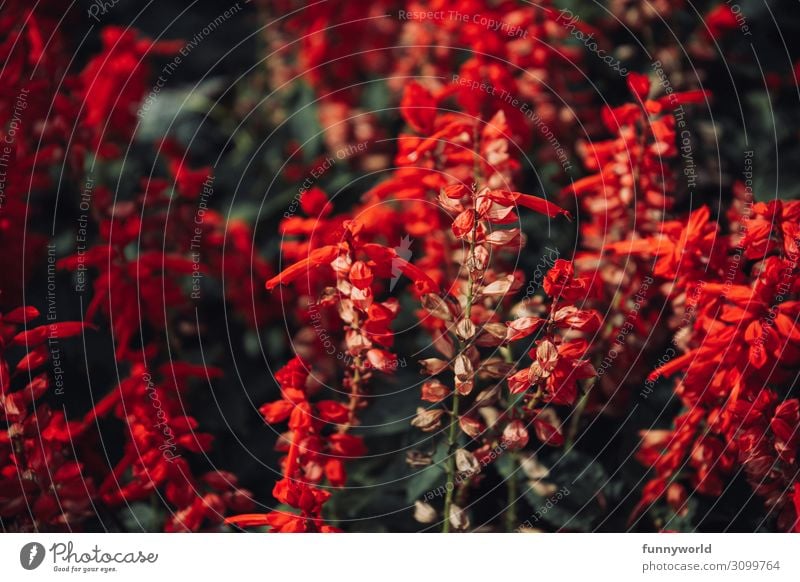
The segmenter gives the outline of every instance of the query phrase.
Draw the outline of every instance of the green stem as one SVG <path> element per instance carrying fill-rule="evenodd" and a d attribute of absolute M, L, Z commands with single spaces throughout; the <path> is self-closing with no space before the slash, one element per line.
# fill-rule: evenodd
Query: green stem
<path fill-rule="evenodd" d="M 565 449 L 569 449 L 572 445 L 579 429 L 581 418 L 584 411 L 588 403 L 590 391 L 594 383 L 595 382 L 588 383 L 573 412 L 572 417 L 565 441 Z"/>
<path fill-rule="evenodd" d="M 516 476 L 517 465 L 519 464 L 519 455 L 515 452 L 509 453 L 512 460 L 511 476 L 506 480 L 507 492 L 507 501 L 505 513 L 505 530 L 510 533 L 515 531 L 518 523 L 516 504 L 519 494 Z M 504 359 L 508 363 L 513 363 L 513 355 L 509 346 L 503 346 L 499 350 Z M 523 398 L 523 394 L 510 396 L 509 409 L 515 411 Z"/>
<path fill-rule="evenodd" d="M 459 406 L 459 393 L 454 389 L 452 400 L 452 405 L 450 413 L 450 424 L 448 434 L 448 442 L 446 472 L 446 492 L 444 510 L 444 520 L 442 533 L 450 533 L 450 514 L 455 486 L 455 475 L 456 471 L 455 452 L 457 444 L 457 433 Z M 471 271 L 469 271 L 467 298 L 464 315 L 467 319 L 471 317 L 471 310 L 474 299 L 474 287 L 475 283 Z M 469 264 L 473 261 L 478 220 L 476 216 L 473 226 L 469 252 Z M 462 341 L 460 347 L 461 355 L 467 348 L 469 343 Z M 474 205 L 474 192 L 473 194 L 473 207 Z"/>
<path fill-rule="evenodd" d="M 507 505 L 505 513 L 505 530 L 510 533 L 515 531 L 517 526 L 518 521 L 516 507 L 516 503 L 519 495 L 518 488 L 518 484 L 516 476 L 516 468 L 518 461 L 518 455 L 515 453 L 511 453 L 513 462 L 511 475 L 507 480 Z"/>
<path fill-rule="evenodd" d="M 457 435 L 456 431 L 459 408 L 459 401 L 458 394 L 454 392 L 451 413 L 451 421 L 448 436 L 448 443 L 446 473 L 447 474 L 445 504 L 444 509 L 444 520 L 442 532 L 447 534 L 450 530 L 450 512 L 452 505 L 455 486 L 455 461 L 456 439 Z"/>

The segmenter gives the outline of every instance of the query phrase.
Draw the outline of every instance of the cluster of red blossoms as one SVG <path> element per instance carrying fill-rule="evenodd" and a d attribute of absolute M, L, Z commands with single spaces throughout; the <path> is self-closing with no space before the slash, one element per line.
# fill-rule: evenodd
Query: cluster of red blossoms
<path fill-rule="evenodd" d="M 677 155 L 676 123 L 685 128 L 685 107 L 711 97 L 699 91 L 672 93 L 651 100 L 654 88 L 646 77 L 631 75 L 627 80 L 635 102 L 606 112 L 606 124 L 618 137 L 583 147 L 586 167 L 597 172 L 569 186 L 589 212 L 589 219 L 580 224 L 585 248 L 578 261 L 581 269 L 599 274 L 604 292 L 592 301 L 599 308 L 621 316 L 610 320 L 601 340 L 610 347 L 605 357 L 623 364 L 602 377 L 603 398 L 630 397 L 630 367 L 644 352 L 654 353 L 651 330 L 673 334 L 666 349 L 662 346 L 656 369 L 648 373 L 640 396 L 647 398 L 659 377 L 678 377 L 673 390 L 686 410 L 676 418 L 674 430 L 645 430 L 638 458 L 655 472 L 633 514 L 634 519 L 663 497 L 678 516 L 686 514 L 692 492 L 719 497 L 732 477 L 741 472 L 776 518 L 779 530 L 800 530 L 800 482 L 796 460 L 798 445 L 798 399 L 790 397 L 800 348 L 798 254 L 799 203 L 791 202 L 753 203 L 753 192 L 738 184 L 728 207 L 718 207 L 716 219 L 707 205 L 683 215 L 674 211 L 676 172 L 670 163 Z M 656 311 L 666 308 L 673 314 L 665 327 Z"/>
<path fill-rule="evenodd" d="M 217 212 L 198 205 L 198 199 L 212 179 L 208 169 L 190 169 L 180 148 L 172 142 L 155 144 L 169 172 L 142 180 L 140 194 L 121 200 L 89 170 L 119 158 L 135 131 L 137 107 L 152 83 L 149 58 L 172 53 L 181 45 L 153 42 L 121 28 L 107 26 L 101 33 L 102 49 L 77 73 L 69 69 L 69 54 L 58 20 L 63 6 L 31 7 L 12 1 L 0 19 L 4 39 L 0 134 L 11 147 L 4 165 L 0 222 L 4 273 L 0 294 L 4 314 L 0 320 L 0 416 L 6 424 L 0 432 L 0 519 L 6 531 L 77 530 L 94 518 L 104 530 L 119 527 L 115 513 L 137 502 L 160 500 L 168 509 L 158 526 L 167 531 L 195 531 L 221 524 L 225 515 L 252 507 L 251 495 L 237 486 L 236 476 L 221 470 L 197 472 L 188 457 L 203 455 L 212 447 L 213 436 L 200 431 L 187 396 L 193 384 L 208 383 L 221 374 L 219 369 L 181 359 L 180 339 L 173 331 L 189 319 L 194 288 L 187 284 L 193 274 L 230 281 L 225 300 L 246 319 L 253 319 L 254 282 L 271 274 L 263 259 L 250 260 L 252 236 L 244 223 L 227 223 Z M 41 209 L 56 208 L 55 197 L 37 206 L 28 203 L 32 197 L 55 191 L 52 165 L 66 162 L 62 179 L 84 195 L 70 207 L 82 210 L 71 236 L 73 254 L 56 261 L 56 248 L 48 252 L 47 324 L 39 324 L 40 312 L 32 306 L 14 307 L 24 301 L 22 289 L 38 264 L 45 264 L 44 244 L 49 237 L 32 226 L 47 221 Z M 112 333 L 118 382 L 93 398 L 90 411 L 77 411 L 65 406 L 70 388 L 61 358 L 72 337 L 84 335 L 84 345 L 108 325 Z M 94 292 L 80 322 L 58 322 L 60 304 L 56 274 L 61 268 L 75 273 L 80 288 L 92 279 Z M 104 448 L 107 431 L 121 431 L 123 442 L 121 457 Z M 201 239 L 201 254 L 192 250 Z"/>
<path fill-rule="evenodd" d="M 107 25 L 100 33 L 102 48 L 75 71 L 55 1 L 44 8 L 12 0 L 0 17 L 0 140 L 4 145 L 0 168 L 0 412 L 0 523 L 6 531 L 112 529 L 133 503 L 156 502 L 167 508 L 155 526 L 168 532 L 263 526 L 274 532 L 339 532 L 327 502 L 348 483 L 348 464 L 368 454 L 358 415 L 369 406 L 381 406 L 370 394 L 405 362 L 409 334 L 421 354 L 419 407 L 408 421 L 416 435 L 438 445 L 441 456 L 413 450 L 412 467 L 442 463 L 444 499 L 438 507 L 419 499 L 415 520 L 446 532 L 471 530 L 472 502 L 489 466 L 501 459 L 524 472 L 542 448 L 572 448 L 584 414 L 617 418 L 660 385 L 673 392 L 682 409 L 668 427 L 643 431 L 637 457 L 649 472 L 629 520 L 638 523 L 658 506 L 684 517 L 696 496 L 719 496 L 741 475 L 780 531 L 800 531 L 800 415 L 795 374 L 800 355 L 800 202 L 754 202 L 752 191 L 738 183 L 714 204 L 696 205 L 682 185 L 697 178 L 681 156 L 694 147 L 690 118 L 715 97 L 681 77 L 669 47 L 651 46 L 667 70 L 626 76 L 627 103 L 601 107 L 588 89 L 586 33 L 606 47 L 615 28 L 580 22 L 551 4 L 451 0 L 324 3 L 312 10 L 286 0 L 259 4 L 269 29 L 271 83 L 276 87 L 305 83 L 314 91 L 327 154 L 364 142 L 350 161 L 361 172 L 383 171 L 382 179 L 348 207 L 318 187 L 301 188 L 298 207 L 284 214 L 276 269 L 257 251 L 250 226 L 207 207 L 215 185 L 211 167 L 195 167 L 183 146 L 167 137 L 150 144 L 157 168 L 122 193 L 107 177 L 136 135 L 137 113 L 153 81 L 152 58 L 174 56 L 183 43 L 150 41 L 132 30 Z M 224 376 L 222 369 L 192 359 L 183 344 L 207 338 L 197 303 L 218 282 L 220 299 L 246 326 L 260 326 L 280 309 L 291 333 L 292 358 L 273 375 L 281 396 L 259 409 L 282 457 L 272 494 L 279 507 L 255 514 L 253 497 L 228 470 L 204 468 L 215 437 L 200 427 L 192 393 Z M 116 381 L 92 389 L 89 409 L 66 405 L 62 348 L 110 335 Z M 37 265 L 47 268 L 48 281 L 70 276 L 92 293 L 78 321 L 61 321 L 55 293 L 35 309 L 25 291 Z M 521 267 L 532 248 L 530 223 L 566 229 L 577 223 L 574 251 L 550 263 L 538 282 Z M 689 47 L 697 58 L 712 59 L 709 46 L 736 27 L 729 7 L 713 8 Z M 679 4 L 611 2 L 612 13 L 633 29 L 659 18 L 673 18 Z M 40 232 L 37 225 L 55 222 L 40 209 L 67 204 L 79 217 L 63 253 L 45 247 L 56 233 Z M 365 106 L 366 80 L 379 75 L 397 124 L 386 124 Z M 526 151 L 541 165 L 551 164 L 560 192 L 531 186 Z M 82 196 L 66 203 L 52 194 L 65 184 Z M 281 178 L 290 181 L 309 169 L 292 162 Z M 586 175 L 569 179 L 572 157 L 581 159 Z M 122 443 L 113 455 L 104 447 L 110 433 Z M 511 495 L 506 527 L 517 528 Z"/>
<path fill-rule="evenodd" d="M 301 78 L 311 86 L 319 103 L 319 116 L 328 150 L 333 153 L 350 143 L 369 141 L 373 146 L 355 156 L 363 169 L 373 169 L 377 163 L 387 168 L 389 160 L 380 142 L 393 137 L 380 123 L 377 115 L 359 104 L 372 83 L 363 83 L 364 78 L 387 84 L 391 106 L 397 107 L 411 78 L 417 78 L 440 99 L 448 95 L 459 110 L 466 114 L 487 119 L 500 110 L 506 115 L 515 146 L 524 150 L 536 145 L 538 158 L 568 166 L 567 153 L 559 141 L 580 125 L 593 131 L 598 123 L 588 107 L 592 99 L 582 69 L 584 52 L 570 40 L 570 32 L 558 22 L 564 17 L 551 0 L 540 2 L 534 7 L 512 2 L 488 2 L 484 0 L 437 0 L 430 2 L 386 0 L 366 4 L 325 2 L 315 10 L 303 10 L 304 3 L 296 0 L 260 2 L 265 20 L 272 23 L 265 39 L 274 55 L 267 64 L 274 87 L 285 90 Z M 432 108 L 420 112 L 419 117 L 433 119 Z"/>
<path fill-rule="evenodd" d="M 800 531 L 800 483 L 797 454 L 800 443 L 800 402 L 787 396 L 800 358 L 800 303 L 796 299 L 800 286 L 798 266 L 800 234 L 800 203 L 775 201 L 768 204 L 743 200 L 740 207 L 730 209 L 728 219 L 737 229 L 726 234 L 705 206 L 691 214 L 687 224 L 672 221 L 655 239 L 645 239 L 652 247 L 633 251 L 638 257 L 656 256 L 659 273 L 668 283 L 671 301 L 687 301 L 693 313 L 678 330 L 682 353 L 653 370 L 650 377 L 681 375 L 674 389 L 687 411 L 676 420 L 674 431 L 650 431 L 645 434 L 640 459 L 655 468 L 655 477 L 645 486 L 642 507 L 664 495 L 676 512 L 685 511 L 689 491 L 719 496 L 731 475 L 741 470 L 753 490 L 777 516 L 779 529 Z"/>
<path fill-rule="evenodd" d="M 309 218 L 289 217 L 283 221 L 284 255 L 296 261 L 265 284 L 269 290 L 280 284 L 294 286 L 289 305 L 299 325 L 325 331 L 325 340 L 297 346 L 298 357 L 276 375 L 284 398 L 260 409 L 268 423 L 288 422 L 289 430 L 279 442 L 280 449 L 288 449 L 282 477 L 273 491 L 276 499 L 302 511 L 299 516 L 278 512 L 233 517 L 229 522 L 241 525 L 269 525 L 277 531 L 318 531 L 327 527 L 320 520 L 321 503 L 330 495 L 313 486 L 325 477 L 332 488 L 344 485 L 343 459 L 364 454 L 362 440 L 347 433 L 357 423 L 356 412 L 366 404 L 361 397 L 374 373 L 390 374 L 396 368 L 391 325 L 403 300 L 387 296 L 391 291 L 391 278 L 403 275 L 413 283 L 405 288 L 418 304 L 416 315 L 438 356 L 422 360 L 423 373 L 432 377 L 422 386 L 422 399 L 431 406 L 421 406 L 411 424 L 426 432 L 439 431 L 445 418 L 448 447 L 447 473 L 453 480 L 457 464 L 475 465 L 499 445 L 511 451 L 526 447 L 530 428 L 542 442 L 558 447 L 564 440 L 556 411 L 547 405 L 571 405 L 578 399 L 578 381 L 594 376 L 593 366 L 585 359 L 589 344 L 581 337 L 596 331 L 600 324 L 599 314 L 572 305 L 586 294 L 587 280 L 575 277 L 570 262 L 558 260 L 545 278 L 544 288 L 551 301 L 512 301 L 525 282 L 525 274 L 513 267 L 514 259 L 525 243 L 517 211 L 527 210 L 553 218 L 570 214 L 546 199 L 511 190 L 512 176 L 518 164 L 509 153 L 510 130 L 502 110 L 487 120 L 438 108 L 444 97 L 437 99 L 417 83 L 410 83 L 402 100 L 403 117 L 416 134 L 402 135 L 396 170 L 390 178 L 367 193 L 358 208 L 344 215 L 334 215 L 324 194 L 316 188 L 303 208 Z M 425 236 L 424 254 L 413 264 L 387 242 L 410 236 Z M 537 341 L 528 350 L 532 365 L 518 371 L 514 365 L 513 344 L 537 333 Z M 444 528 L 466 529 L 466 516 L 449 495 L 444 510 Z M 327 390 L 349 394 L 348 406 L 326 398 L 309 402 L 308 396 Z M 458 447 L 458 431 L 470 438 L 470 450 Z M 344 363 L 342 372 L 329 365 L 338 361 Z M 470 481 L 461 479 L 460 488 L 469 489 Z M 497 413 L 501 399 L 506 410 Z"/>
<path fill-rule="evenodd" d="M 798 401 L 791 397 L 792 363 L 797 361 L 797 266 L 794 203 L 752 204 L 737 185 L 728 205 L 685 212 L 680 183 L 693 175 L 680 167 L 681 153 L 693 145 L 687 137 L 692 108 L 707 105 L 713 96 L 701 89 L 677 90 L 663 78 L 631 73 L 627 79 L 631 103 L 600 109 L 604 129 L 586 120 L 590 140 L 573 138 L 569 124 L 584 112 L 584 95 L 563 69 L 581 65 L 583 57 L 568 41 L 562 15 L 548 6 L 527 7 L 473 2 L 466 11 L 445 1 L 424 6 L 391 2 L 377 6 L 366 19 L 331 13 L 329 27 L 300 10 L 285 21 L 283 33 L 309 44 L 282 43 L 280 49 L 298 51 L 270 71 L 283 80 L 302 75 L 317 93 L 329 147 L 382 130 L 358 131 L 373 122 L 359 107 L 360 79 L 386 70 L 386 53 L 393 54 L 391 85 L 409 134 L 400 134 L 392 175 L 364 194 L 360 203 L 339 216 L 318 187 L 302 195 L 304 216 L 283 220 L 283 257 L 292 264 L 271 282 L 295 285 L 290 304 L 299 331 L 292 342 L 323 382 L 352 390 L 352 377 L 366 378 L 352 366 L 377 339 L 360 333 L 364 319 L 352 317 L 354 276 L 350 241 L 353 220 L 361 236 L 391 256 L 390 246 L 408 237 L 425 241 L 414 263 L 426 276 L 413 275 L 409 292 L 421 304 L 415 315 L 438 356 L 422 359 L 422 401 L 412 425 L 446 439 L 447 496 L 442 510 L 418 501 L 415 516 L 426 524 L 441 519 L 444 530 L 468 528 L 468 493 L 492 451 L 525 449 L 531 428 L 539 441 L 557 447 L 564 443 L 559 413 L 575 405 L 584 387 L 580 409 L 614 416 L 651 390 L 658 377 L 676 377 L 674 390 L 687 411 L 675 419 L 675 430 L 652 430 L 644 433 L 639 459 L 654 472 L 631 516 L 633 520 L 664 498 L 677 515 L 685 515 L 691 491 L 716 496 L 741 471 L 784 531 L 798 528 L 800 494 L 797 483 Z M 528 277 L 514 269 L 513 257 L 526 246 L 523 235 L 516 212 L 523 207 L 553 218 L 566 212 L 540 198 L 516 192 L 513 184 L 521 170 L 516 149 L 539 147 L 552 155 L 561 138 L 571 140 L 589 175 L 566 186 L 561 195 L 578 203 L 579 237 L 574 262 L 558 259 L 542 283 L 545 295 L 513 301 Z M 721 6 L 709 13 L 707 27 L 691 39 L 695 57 L 708 59 L 710 42 L 731 31 L 730 11 Z M 380 14 L 451 14 L 460 10 L 505 23 L 495 31 L 431 16 L 381 20 Z M 554 114 L 545 89 L 548 78 L 567 83 L 556 92 L 572 106 L 567 115 Z M 318 340 L 319 330 L 345 353 L 345 368 L 337 373 Z M 665 5 L 632 18 L 630 25 L 643 26 L 657 14 L 675 16 Z M 369 296 L 387 296 L 386 282 L 370 278 Z M 286 399 L 262 409 L 269 423 L 279 421 L 273 410 L 286 408 Z M 295 478 L 310 488 L 319 481 L 319 470 Z M 457 59 L 455 46 L 476 47 L 466 60 Z M 581 23 L 578 28 L 604 41 L 601 29 Z M 247 517 L 250 524 L 270 524 L 280 513 L 263 518 Z M 533 336 L 531 346 L 515 350 L 514 342 Z M 520 95 L 524 108 L 502 98 L 505 94 Z M 549 51 L 561 46 L 566 50 L 555 59 Z M 290 419 L 290 440 L 299 438 Z"/>

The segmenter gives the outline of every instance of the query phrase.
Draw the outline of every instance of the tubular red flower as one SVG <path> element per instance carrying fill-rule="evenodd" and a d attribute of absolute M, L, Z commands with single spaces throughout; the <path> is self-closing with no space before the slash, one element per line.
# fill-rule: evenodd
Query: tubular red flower
<path fill-rule="evenodd" d="M 338 256 L 339 250 L 337 246 L 333 245 L 329 245 L 314 250 L 310 252 L 308 257 L 292 265 L 277 275 L 266 282 L 266 288 L 270 290 L 281 284 L 288 284 L 307 273 L 310 269 L 322 266 L 328 264 Z"/>

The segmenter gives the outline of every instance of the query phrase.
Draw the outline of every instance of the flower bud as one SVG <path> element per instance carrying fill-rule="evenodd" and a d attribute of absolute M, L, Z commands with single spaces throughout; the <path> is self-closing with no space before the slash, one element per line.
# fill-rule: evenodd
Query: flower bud
<path fill-rule="evenodd" d="M 439 402 L 445 399 L 450 394 L 450 390 L 443 383 L 436 379 L 434 379 L 423 383 L 421 399 L 428 402 Z"/>
<path fill-rule="evenodd" d="M 437 429 L 441 426 L 441 418 L 444 413 L 444 411 L 440 409 L 435 409 L 429 410 L 418 406 L 416 417 L 411 421 L 411 425 L 416 427 L 425 432 L 431 432 Z"/>
<path fill-rule="evenodd" d="M 535 453 L 533 453 L 521 459 L 520 465 L 527 478 L 533 480 L 538 480 L 543 479 L 549 476 L 549 469 L 539 461 Z"/>
<path fill-rule="evenodd" d="M 470 524 L 469 518 L 464 510 L 455 504 L 451 504 L 449 519 L 452 526 L 459 531 L 463 531 L 469 528 Z"/>
<path fill-rule="evenodd" d="M 555 369 L 558 359 L 558 350 L 554 343 L 549 340 L 545 339 L 538 344 L 536 351 L 536 359 L 542 369 L 544 377 L 549 377 L 550 373 Z"/>
<path fill-rule="evenodd" d="M 422 296 L 422 306 L 435 317 L 447 321 L 451 321 L 454 319 L 448 302 L 439 296 L 433 293 L 427 293 Z"/>
<path fill-rule="evenodd" d="M 410 467 L 415 468 L 430 466 L 433 462 L 432 455 L 418 450 L 412 450 L 407 452 L 406 457 L 406 462 Z"/>
<path fill-rule="evenodd" d="M 480 421 L 474 417 L 465 415 L 459 418 L 459 426 L 464 433 L 473 438 L 477 437 L 483 431 L 483 427 Z"/>
<path fill-rule="evenodd" d="M 530 480 L 529 485 L 534 492 L 540 496 L 546 498 L 552 495 L 557 492 L 558 486 L 555 484 L 539 480 L 531 481 Z"/>
<path fill-rule="evenodd" d="M 490 253 L 483 245 L 477 245 L 466 261 L 466 266 L 469 271 L 473 273 L 481 273 L 486 270 L 490 259 Z"/>
<path fill-rule="evenodd" d="M 457 356 L 454 363 L 454 372 L 457 379 L 461 381 L 467 381 L 471 379 L 474 373 L 474 371 L 471 360 L 463 353 Z"/>
<path fill-rule="evenodd" d="M 434 375 L 442 372 L 448 369 L 448 364 L 446 361 L 436 358 L 430 358 L 418 361 L 422 367 L 421 373 L 428 375 Z"/>
<path fill-rule="evenodd" d="M 521 420 L 512 420 L 505 428 L 503 432 L 503 438 L 509 448 L 513 450 L 524 448 L 527 445 L 529 438 L 528 432 Z"/>
<path fill-rule="evenodd" d="M 414 518 L 417 522 L 425 524 L 434 522 L 437 518 L 437 512 L 430 504 L 417 500 L 415 503 Z"/>
<path fill-rule="evenodd" d="M 481 332 L 475 342 L 478 346 L 485 347 L 494 347 L 502 345 L 506 339 L 506 326 L 501 323 L 496 322 L 492 323 L 486 323 L 481 328 Z"/>
<path fill-rule="evenodd" d="M 481 289 L 481 295 L 487 297 L 493 297 L 497 298 L 502 297 L 509 293 L 514 282 L 514 278 L 512 274 L 491 283 Z"/>
<path fill-rule="evenodd" d="M 471 475 L 479 473 L 481 469 L 480 464 L 475 456 L 465 449 L 457 449 L 455 455 L 456 466 L 459 472 L 466 473 L 467 475 Z"/>
<path fill-rule="evenodd" d="M 468 340 L 472 338 L 475 334 L 476 328 L 473 322 L 470 319 L 466 318 L 458 322 L 455 329 L 457 336 L 463 340 Z"/>

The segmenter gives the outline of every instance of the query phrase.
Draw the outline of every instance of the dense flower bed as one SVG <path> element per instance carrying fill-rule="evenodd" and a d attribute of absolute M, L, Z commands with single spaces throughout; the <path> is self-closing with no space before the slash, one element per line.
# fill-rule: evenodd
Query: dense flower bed
<path fill-rule="evenodd" d="M 139 115 L 163 63 L 183 53 L 183 40 L 155 41 L 130 28 L 102 25 L 94 53 L 74 60 L 77 41 L 59 19 L 60 1 L 43 6 L 11 1 L 0 16 L 2 177 L 0 195 L 0 521 L 5 531 L 116 529 L 125 510 L 143 502 L 158 506 L 154 523 L 165 532 L 260 527 L 279 532 L 323 532 L 360 529 L 341 516 L 349 487 L 381 489 L 383 481 L 350 478 L 351 468 L 389 454 L 364 416 L 389 405 L 379 395 L 386 384 L 414 393 L 416 410 L 390 455 L 406 459 L 408 475 L 430 475 L 404 509 L 422 528 L 443 531 L 549 529 L 525 518 L 560 491 L 555 467 L 579 452 L 600 457 L 608 445 L 593 441 L 597 422 L 628 430 L 627 418 L 654 394 L 669 394 L 656 419 L 632 432 L 628 451 L 642 466 L 611 495 L 612 475 L 590 483 L 586 501 L 602 516 L 623 510 L 626 527 L 673 530 L 701 497 L 716 498 L 740 484 L 759 499 L 763 529 L 800 532 L 798 365 L 800 361 L 800 202 L 759 194 L 737 174 L 709 188 L 697 187 L 714 163 L 707 131 L 697 130 L 718 96 L 690 72 L 720 60 L 719 44 L 746 31 L 728 2 L 709 6 L 681 47 L 652 32 L 659 22 L 685 25 L 683 3 L 610 2 L 610 12 L 585 20 L 552 2 L 324 2 L 312 11 L 291 0 L 264 2 L 253 10 L 265 27 L 266 66 L 238 94 L 243 108 L 265 88 L 289 118 L 295 91 L 308 89 L 322 134 L 316 147 L 296 136 L 284 144 L 285 159 L 271 174 L 295 195 L 282 213 L 267 220 L 268 240 L 258 239 L 265 226 L 212 204 L 216 167 L 196 162 L 190 144 L 166 134 L 142 143 Z M 274 440 L 276 478 L 244 487 L 230 469 L 208 460 L 227 425 L 208 430 L 199 420 L 215 382 L 242 375 L 237 366 L 204 355 L 225 348 L 223 334 L 210 332 L 198 306 L 208 286 L 216 288 L 225 315 L 253 333 L 280 330 L 265 349 L 276 398 L 257 403 L 261 425 L 248 438 Z M 92 333 L 110 338 L 115 382 L 89 388 L 83 404 L 72 402 L 63 378 L 62 351 L 78 355 Z M 68 275 L 86 297 L 75 320 L 60 317 L 55 296 L 31 302 L 28 285 L 45 268 L 48 283 Z M 338 164 L 351 171 L 359 195 L 326 188 L 324 174 Z M 146 147 L 154 169 L 123 185 L 121 168 Z M 776 100 L 797 87 L 789 72 L 767 77 Z M 76 217 L 58 233 L 43 221 L 61 205 Z M 641 54 L 613 47 L 622 31 L 645 40 Z M 382 107 L 371 107 L 374 83 L 382 90 Z M 69 252 L 51 250 L 66 232 Z M 597 87 L 592 71 L 614 80 Z M 89 371 L 100 356 L 81 354 Z M 201 358 L 185 346 L 199 341 Z M 581 529 L 567 521 L 551 529 Z"/>

